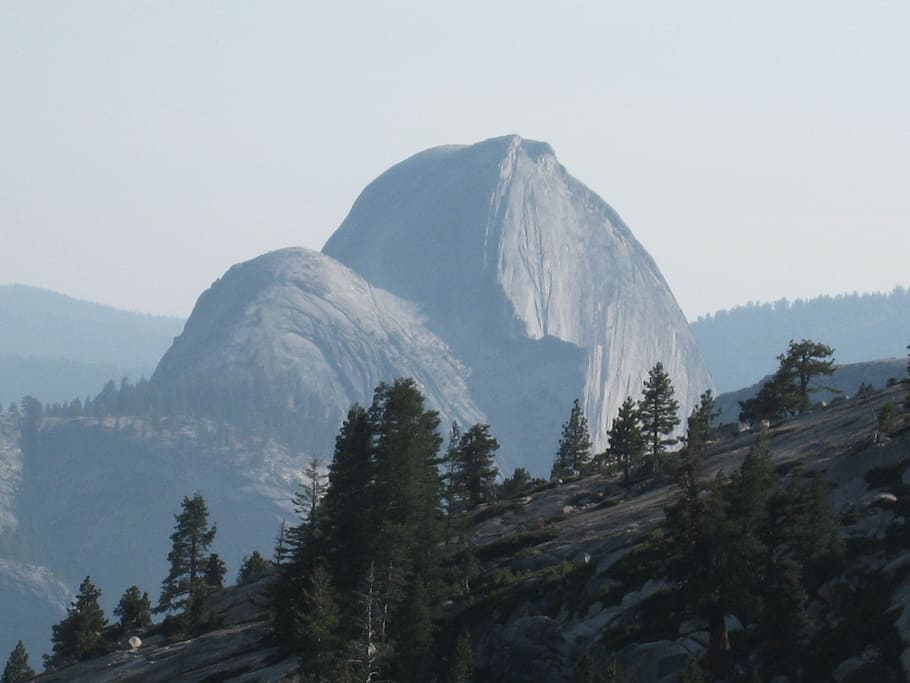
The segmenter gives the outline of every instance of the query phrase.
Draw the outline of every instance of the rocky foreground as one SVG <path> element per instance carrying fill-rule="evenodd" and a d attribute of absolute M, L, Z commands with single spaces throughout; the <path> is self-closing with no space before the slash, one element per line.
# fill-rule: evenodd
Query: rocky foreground
<path fill-rule="evenodd" d="M 662 519 L 672 487 L 627 487 L 610 475 L 595 475 L 558 485 L 549 485 L 522 497 L 484 508 L 477 513 L 475 541 L 482 570 L 471 584 L 471 599 L 445 604 L 447 630 L 469 629 L 472 637 L 476 680 L 505 683 L 572 682 L 579 654 L 589 651 L 600 666 L 614 655 L 626 682 L 677 681 L 686 661 L 704 655 L 708 635 L 703 621 L 668 617 L 660 608 L 672 589 L 663 576 L 630 573 L 626 558 Z M 809 680 L 852 681 L 900 681 L 910 676 L 910 545 L 902 532 L 910 505 L 910 430 L 902 404 L 905 388 L 897 386 L 864 398 L 847 400 L 771 428 L 771 448 L 780 475 L 794 478 L 819 469 L 830 482 L 830 502 L 841 519 L 847 546 L 847 568 L 809 597 L 808 645 L 819 651 L 820 671 Z M 223 625 L 194 640 L 172 642 L 160 635 L 140 634 L 144 644 L 132 653 L 126 643 L 119 652 L 37 679 L 41 681 L 301 681 L 294 659 L 285 657 L 269 642 L 266 620 L 268 577 L 250 585 L 225 589 L 216 606 Z M 708 471 L 734 471 L 757 438 L 756 432 L 738 432 L 731 424 L 709 448 Z M 888 402 L 896 405 L 896 422 L 887 435 L 877 430 L 875 413 Z M 731 613 L 726 619 L 732 642 L 749 637 L 750 626 Z M 824 632 L 824 644 L 812 639 Z"/>

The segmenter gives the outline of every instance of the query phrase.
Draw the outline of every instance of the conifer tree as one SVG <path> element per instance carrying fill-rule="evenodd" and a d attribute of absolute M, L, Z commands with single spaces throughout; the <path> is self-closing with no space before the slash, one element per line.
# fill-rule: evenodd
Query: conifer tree
<path fill-rule="evenodd" d="M 227 572 L 226 565 L 217 553 L 213 553 L 208 558 L 205 565 L 203 573 L 203 579 L 207 587 L 211 589 L 222 589 L 224 586 L 224 578 Z"/>
<path fill-rule="evenodd" d="M 716 402 L 712 390 L 709 389 L 700 395 L 699 403 L 693 411 L 687 422 L 687 440 L 698 439 L 702 445 L 706 444 L 714 437 L 715 429 L 713 425 L 714 420 L 720 414 L 715 410 Z"/>
<path fill-rule="evenodd" d="M 788 378 L 791 386 L 797 397 L 797 405 L 799 412 L 805 412 L 810 406 L 809 394 L 814 390 L 809 386 L 811 380 L 820 375 L 831 375 L 834 371 L 833 349 L 828 345 L 810 340 L 804 339 L 799 342 L 790 339 L 787 352 L 777 357 L 780 363 L 778 373 Z"/>
<path fill-rule="evenodd" d="M 458 448 L 461 437 L 461 430 L 457 421 L 453 421 L 450 429 L 448 445 L 443 460 L 443 489 L 445 524 L 445 545 L 449 544 L 455 531 L 454 525 L 461 506 L 461 498 L 456 475 L 456 470 L 458 466 Z"/>
<path fill-rule="evenodd" d="M 214 539 L 217 526 L 208 524 L 208 511 L 203 497 L 197 491 L 192 498 L 184 497 L 181 506 L 182 510 L 175 518 L 175 529 L 171 536 L 172 548 L 168 555 L 170 570 L 162 585 L 162 590 L 156 612 L 164 612 L 170 610 L 183 610 L 196 597 L 196 593 L 205 592 L 204 572 L 209 559 L 208 550 Z"/>
<path fill-rule="evenodd" d="M 441 439 L 437 433 L 439 422 L 438 413 L 424 409 L 424 400 L 413 379 L 397 379 L 392 385 L 382 384 L 376 390 L 370 412 L 370 420 L 374 435 L 375 478 L 372 514 L 381 521 L 373 549 L 376 565 L 388 578 L 386 585 L 389 613 L 387 628 L 394 649 L 389 673 L 404 683 L 421 681 L 432 654 L 425 646 L 429 639 L 431 605 L 435 604 L 439 569 L 438 543 L 443 539 L 442 517 L 440 506 L 442 483 L 437 467 Z"/>
<path fill-rule="evenodd" d="M 47 669 L 55 669 L 105 654 L 108 648 L 102 634 L 108 623 L 98 602 L 101 592 L 92 583 L 87 575 L 81 584 L 77 595 L 67 612 L 67 618 L 53 626 L 52 639 L 52 656 L 45 655 Z"/>
<path fill-rule="evenodd" d="M 9 657 L 0 680 L 0 683 L 25 683 L 32 680 L 35 676 L 35 671 L 28 665 L 28 655 L 25 647 L 21 640 L 20 640 L 12 651 Z"/>
<path fill-rule="evenodd" d="M 637 408 L 632 398 L 628 396 L 620 407 L 617 416 L 614 420 L 608 433 L 609 445 L 607 452 L 612 461 L 616 463 L 622 469 L 625 481 L 629 481 L 631 477 L 631 471 L 639 465 L 643 456 L 645 443 L 639 424 Z"/>
<path fill-rule="evenodd" d="M 274 565 L 281 566 L 287 560 L 289 552 L 287 545 L 287 534 L 288 530 L 286 520 L 282 519 L 277 536 L 275 538 L 275 544 L 272 561 Z"/>
<path fill-rule="evenodd" d="M 449 660 L 448 671 L 447 675 L 445 679 L 445 683 L 468 683 L 472 677 L 474 664 L 471 637 L 467 631 L 463 631 L 456 640 Z"/>
<path fill-rule="evenodd" d="M 242 584 L 250 582 L 267 573 L 273 565 L 270 561 L 266 559 L 255 549 L 249 556 L 243 556 L 240 569 L 238 573 L 238 583 Z"/>
<path fill-rule="evenodd" d="M 577 397 L 573 403 L 568 421 L 563 424 L 561 436 L 551 472 L 551 479 L 560 479 L 575 476 L 581 473 L 590 462 L 592 446 L 589 433 L 587 420 L 582 411 Z"/>
<path fill-rule="evenodd" d="M 151 606 L 148 592 L 141 592 L 137 586 L 133 585 L 124 592 L 117 606 L 113 609 L 113 614 L 118 617 L 121 627 L 127 629 L 140 629 L 145 628 L 151 624 Z"/>
<path fill-rule="evenodd" d="M 786 416 L 805 412 L 811 407 L 810 394 L 816 390 L 809 383 L 818 376 L 833 374 L 834 370 L 833 350 L 830 346 L 810 340 L 804 339 L 799 342 L 790 340 L 787 352 L 778 356 L 779 366 L 772 378 L 764 383 L 756 397 L 740 402 L 741 410 L 740 419 L 746 421 L 773 420 Z"/>
<path fill-rule="evenodd" d="M 349 411 L 336 439 L 334 454 L 328 475 L 328 485 L 323 499 L 320 523 L 324 530 L 322 534 L 329 573 L 340 595 L 349 595 L 358 588 L 367 572 L 372 539 L 371 528 L 378 521 L 372 516 L 371 503 L 374 476 L 373 445 L 373 434 L 368 412 L 356 403 Z"/>
<path fill-rule="evenodd" d="M 341 652 L 341 614 L 329 574 L 321 562 L 317 562 L 306 578 L 300 607 L 296 615 L 296 649 L 301 655 L 302 664 L 312 680 L 316 683 L 324 681 L 328 683 L 336 680 L 333 674 L 337 671 Z"/>
<path fill-rule="evenodd" d="M 491 435 L 489 424 L 476 424 L 460 437 L 455 456 L 454 485 L 455 495 L 463 500 L 468 510 L 490 500 L 498 471 L 494 460 L 494 456 L 499 447 L 499 442 Z"/>
<path fill-rule="evenodd" d="M 669 376 L 664 369 L 662 363 L 658 362 L 649 372 L 648 378 L 645 382 L 642 397 L 638 403 L 638 414 L 646 446 L 646 454 L 652 474 L 660 475 L 668 447 L 676 443 L 676 439 L 669 436 L 680 423 L 678 402 L 674 398 L 674 390 Z"/>

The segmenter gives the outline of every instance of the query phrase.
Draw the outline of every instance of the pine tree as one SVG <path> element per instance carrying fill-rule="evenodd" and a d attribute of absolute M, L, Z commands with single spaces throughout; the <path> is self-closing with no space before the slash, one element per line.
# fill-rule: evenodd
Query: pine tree
<path fill-rule="evenodd" d="M 341 652 L 341 615 L 330 576 L 321 562 L 313 567 L 306 579 L 300 607 L 296 615 L 296 651 L 301 653 L 301 662 L 314 682 L 321 681 L 329 682 L 334 680 L 333 673 L 337 670 Z"/>
<path fill-rule="evenodd" d="M 490 500 L 498 471 L 493 457 L 500 444 L 492 435 L 488 424 L 476 424 L 465 433 L 461 435 L 455 455 L 454 485 L 455 495 L 462 498 L 467 509 L 475 508 L 479 505 Z"/>
<path fill-rule="evenodd" d="M 9 657 L 0 680 L 0 683 L 25 683 L 31 680 L 35 677 L 35 671 L 28 665 L 28 655 L 25 647 L 21 640 L 20 640 L 12 651 Z"/>
<path fill-rule="evenodd" d="M 224 586 L 224 578 L 227 572 L 226 565 L 217 553 L 214 553 L 209 556 L 204 568 L 203 577 L 206 586 L 211 589 L 222 589 Z"/>
<path fill-rule="evenodd" d="M 349 411 L 336 439 L 333 458 L 328 475 L 328 485 L 322 502 L 321 523 L 328 570 L 340 595 L 350 595 L 358 588 L 369 567 L 372 536 L 371 530 L 377 522 L 371 511 L 375 467 L 373 456 L 373 431 L 367 411 L 355 404 Z"/>
<path fill-rule="evenodd" d="M 640 464 L 644 451 L 644 439 L 639 426 L 639 419 L 636 405 L 631 397 L 627 397 L 619 409 L 617 416 L 614 420 L 608 433 L 609 443 L 608 454 L 611 460 L 621 467 L 626 481 L 630 480 L 632 470 Z"/>
<path fill-rule="evenodd" d="M 87 575 L 80 585 L 78 594 L 67 612 L 67 617 L 59 623 L 54 625 L 51 639 L 53 644 L 51 657 L 46 655 L 46 668 L 55 669 L 105 654 L 108 648 L 102 634 L 108 623 L 98 602 L 101 592 L 92 583 Z"/>
<path fill-rule="evenodd" d="M 273 564 L 266 559 L 255 549 L 250 556 L 243 556 L 238 576 L 238 583 L 242 584 L 250 582 L 263 575 L 269 572 Z"/>
<path fill-rule="evenodd" d="M 668 447 L 676 444 L 676 439 L 668 437 L 680 423 L 678 402 L 673 398 L 674 390 L 669 375 L 665 372 L 662 363 L 658 362 L 651 370 L 644 386 L 642 397 L 638 403 L 638 414 L 646 444 L 646 450 L 648 461 L 652 474 L 660 476 Z"/>
<path fill-rule="evenodd" d="M 474 664 L 472 646 L 470 634 L 466 631 L 462 631 L 456 640 L 449 660 L 448 671 L 445 679 L 445 683 L 468 683 L 472 677 Z"/>
<path fill-rule="evenodd" d="M 810 396 L 815 390 L 809 383 L 816 377 L 833 374 L 834 370 L 833 349 L 824 344 L 804 339 L 799 342 L 790 340 L 787 352 L 778 356 L 779 365 L 778 369 L 770 380 L 764 383 L 756 397 L 740 402 L 741 410 L 740 419 L 744 421 L 775 420 L 786 416 L 805 412 L 811 407 Z"/>
<path fill-rule="evenodd" d="M 568 421 L 563 424 L 561 436 L 551 472 L 551 479 L 562 479 L 578 475 L 587 467 L 591 459 L 591 450 L 592 446 L 589 433 L 587 420 L 582 411 L 577 397 L 573 403 Z"/>
<path fill-rule="evenodd" d="M 444 472 L 443 477 L 443 497 L 445 520 L 445 544 L 448 546 L 455 531 L 454 527 L 456 519 L 460 511 L 462 497 L 456 477 L 456 470 L 458 466 L 458 449 L 462 434 L 458 421 L 453 421 L 450 429 L 448 445 L 442 463 Z"/>
<path fill-rule="evenodd" d="M 275 545 L 273 555 L 273 565 L 280 566 L 288 559 L 289 551 L 287 544 L 287 534 L 288 530 L 285 519 L 282 519 L 277 536 L 275 538 Z"/>
<path fill-rule="evenodd" d="M 431 653 L 427 647 L 431 608 L 437 601 L 439 570 L 438 547 L 443 538 L 443 519 L 440 507 L 442 483 L 437 466 L 441 439 L 438 434 L 439 418 L 437 412 L 424 409 L 424 400 L 413 379 L 398 379 L 392 385 L 382 384 L 376 390 L 370 412 L 370 420 L 374 436 L 375 478 L 372 506 L 373 518 L 382 522 L 374 537 L 373 554 L 377 565 L 389 577 L 386 586 L 389 607 L 388 632 L 394 647 L 388 673 L 404 682 L 426 680 L 420 677 L 430 662 Z"/>
<path fill-rule="evenodd" d="M 208 511 L 203 497 L 197 491 L 192 498 L 184 497 L 181 506 L 183 511 L 175 517 L 176 523 L 174 531 L 171 536 L 172 548 L 168 555 L 170 570 L 162 585 L 162 590 L 156 612 L 164 612 L 170 610 L 183 610 L 196 597 L 195 593 L 204 588 L 203 576 L 209 557 L 207 552 L 213 541 L 216 533 L 216 525 L 208 525 Z"/>
<path fill-rule="evenodd" d="M 818 376 L 833 374 L 834 370 L 833 350 L 830 346 L 810 340 L 804 339 L 799 342 L 790 340 L 787 352 L 777 357 L 780 363 L 778 372 L 789 379 L 798 399 L 797 403 L 799 412 L 805 412 L 810 406 L 809 394 L 814 391 L 809 385 L 811 380 Z"/>
<path fill-rule="evenodd" d="M 699 403 L 693 411 L 687 422 L 687 440 L 697 439 L 704 445 L 714 438 L 715 430 L 713 423 L 715 419 L 719 414 L 715 409 L 716 402 L 712 390 L 708 389 L 700 397 Z"/>
<path fill-rule="evenodd" d="M 117 606 L 113 609 L 113 614 L 119 617 L 119 622 L 122 628 L 129 629 L 140 629 L 145 628 L 151 624 L 151 606 L 148 592 L 141 592 L 137 586 L 133 585 L 124 592 Z"/>

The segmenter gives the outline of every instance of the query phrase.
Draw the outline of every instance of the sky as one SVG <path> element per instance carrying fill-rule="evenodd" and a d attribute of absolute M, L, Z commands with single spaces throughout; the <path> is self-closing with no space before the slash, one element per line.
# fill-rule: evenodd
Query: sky
<path fill-rule="evenodd" d="M 287 245 L 320 249 L 365 185 L 390 166 L 422 149 L 513 133 L 551 143 L 564 166 L 615 208 L 658 264 L 688 318 L 744 303 L 857 291 L 879 291 L 910 284 L 907 254 L 910 246 L 910 40 L 910 3 L 821 1 L 744 3 L 666 0 L 626 2 L 277 2 L 124 2 L 4 0 L 0 13 L 0 284 L 24 283 L 131 310 L 186 317 L 199 295 L 232 264 Z"/>

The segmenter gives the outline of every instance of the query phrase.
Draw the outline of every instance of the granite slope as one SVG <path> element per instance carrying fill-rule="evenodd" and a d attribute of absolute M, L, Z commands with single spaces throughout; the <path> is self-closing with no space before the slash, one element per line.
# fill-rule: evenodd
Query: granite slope
<path fill-rule="evenodd" d="M 596 447 L 605 448 L 608 428 L 625 395 L 637 396 L 649 369 L 660 360 L 669 371 L 684 415 L 713 383 L 685 319 L 656 264 L 611 206 L 565 171 L 549 145 L 509 135 L 468 146 L 439 147 L 422 152 L 388 170 L 366 188 L 322 251 L 353 268 L 372 284 L 419 304 L 430 328 L 446 341 L 472 371 L 469 380 L 471 395 L 502 437 L 504 459 L 542 473 L 547 469 L 562 421 L 573 398 L 581 397 Z"/>

